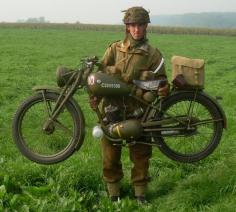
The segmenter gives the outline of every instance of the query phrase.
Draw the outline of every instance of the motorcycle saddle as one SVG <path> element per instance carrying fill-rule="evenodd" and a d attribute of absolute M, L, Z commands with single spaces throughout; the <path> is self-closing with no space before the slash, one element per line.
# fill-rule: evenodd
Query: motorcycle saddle
<path fill-rule="evenodd" d="M 145 90 L 157 90 L 159 88 L 164 86 L 167 82 L 167 80 L 163 79 L 161 80 L 133 80 L 133 83 L 138 87 Z"/>

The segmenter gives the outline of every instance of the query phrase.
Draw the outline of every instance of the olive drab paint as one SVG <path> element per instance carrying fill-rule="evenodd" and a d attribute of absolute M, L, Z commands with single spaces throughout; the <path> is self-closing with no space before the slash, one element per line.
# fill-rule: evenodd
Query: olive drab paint
<path fill-rule="evenodd" d="M 88 87 L 92 94 L 96 96 L 104 95 L 106 96 L 113 95 L 111 96 L 117 95 L 121 96 L 122 95 L 129 95 L 131 91 L 131 87 L 129 86 L 125 83 L 118 79 L 104 73 L 98 72 L 97 73 L 93 73 L 89 75 L 88 80 Z"/>

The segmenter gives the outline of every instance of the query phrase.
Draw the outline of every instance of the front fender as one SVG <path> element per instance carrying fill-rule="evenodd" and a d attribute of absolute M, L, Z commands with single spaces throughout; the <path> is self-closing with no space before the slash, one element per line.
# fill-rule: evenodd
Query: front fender
<path fill-rule="evenodd" d="M 197 91 L 198 94 L 202 95 L 209 99 L 216 107 L 220 114 L 223 120 L 223 126 L 226 130 L 227 126 L 227 119 L 225 113 L 223 109 L 217 100 L 218 99 L 216 99 L 213 97 L 202 91 Z M 192 92 L 190 93 L 196 92 L 196 90 L 188 90 L 184 91 L 175 91 L 170 95 L 174 95 L 178 93 L 187 93 Z"/>
<path fill-rule="evenodd" d="M 49 92 L 58 93 L 58 95 L 61 91 L 61 88 L 53 86 L 43 85 L 39 86 L 36 86 L 31 89 L 35 92 L 38 92 L 45 91 Z"/>
<path fill-rule="evenodd" d="M 48 92 L 52 93 L 61 94 L 59 93 L 63 90 L 61 88 L 52 86 L 44 85 L 40 86 L 36 86 L 32 88 L 33 91 L 38 93 L 41 92 Z M 77 111 L 80 110 L 81 110 L 80 107 L 73 97 L 70 97 L 69 101 L 70 99 L 70 101 L 76 109 Z"/>

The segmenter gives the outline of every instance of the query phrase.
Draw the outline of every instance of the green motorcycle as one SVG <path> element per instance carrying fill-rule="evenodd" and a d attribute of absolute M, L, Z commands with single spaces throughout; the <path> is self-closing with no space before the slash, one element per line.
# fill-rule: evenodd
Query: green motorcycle
<path fill-rule="evenodd" d="M 156 95 L 157 89 L 165 84 L 167 80 L 156 80 L 146 81 L 134 80 L 132 85 L 128 85 L 115 77 L 104 73 L 94 71 L 94 67 L 99 64 L 97 57 L 83 59 L 81 67 L 77 70 L 70 70 L 63 68 L 57 69 L 57 78 L 58 88 L 56 89 L 45 86 L 39 86 L 34 88 L 36 93 L 24 101 L 19 107 L 14 117 L 13 124 L 13 137 L 16 144 L 21 153 L 29 159 L 35 162 L 43 164 L 52 164 L 60 162 L 66 159 L 82 146 L 85 135 L 85 121 L 83 113 L 79 105 L 73 97 L 78 89 L 86 88 L 87 92 L 91 95 L 100 97 L 131 98 L 138 102 L 141 107 L 136 109 L 133 114 L 126 116 L 125 107 L 121 110 L 110 105 L 105 114 L 101 113 L 98 107 L 96 111 L 99 121 L 99 125 L 95 130 L 95 135 L 105 136 L 115 145 L 132 145 L 139 143 L 158 147 L 166 156 L 176 161 L 189 163 L 198 161 L 206 157 L 213 152 L 219 143 L 224 128 L 226 128 L 226 118 L 224 112 L 216 100 L 197 88 L 187 89 L 175 79 L 169 96 L 165 98 L 161 98 Z M 118 112 L 120 118 L 113 122 L 107 120 L 109 116 L 113 115 Z M 136 89 L 144 90 L 144 95 L 140 97 L 135 94 Z"/>

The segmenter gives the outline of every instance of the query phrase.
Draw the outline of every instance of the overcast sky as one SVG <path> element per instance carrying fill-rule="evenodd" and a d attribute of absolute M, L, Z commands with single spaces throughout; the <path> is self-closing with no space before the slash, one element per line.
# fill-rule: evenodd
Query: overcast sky
<path fill-rule="evenodd" d="M 74 22 L 79 21 L 82 23 L 105 23 L 110 24 L 121 23 L 123 15 L 120 11 L 132 6 L 142 6 L 148 10 L 150 10 L 150 15 L 171 14 L 177 14 L 197 12 L 236 12 L 236 0 L 164 0 L 0 0 L 0 22 L 4 21 L 7 22 L 14 22 L 20 19 L 26 19 L 32 17 L 38 17 L 43 16 L 51 22 Z"/>

